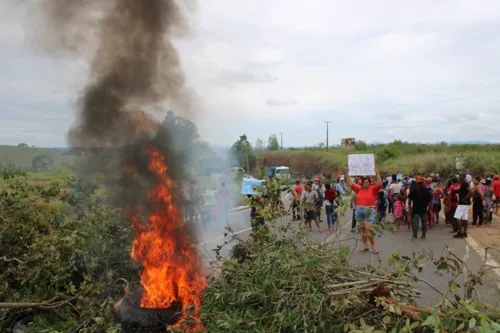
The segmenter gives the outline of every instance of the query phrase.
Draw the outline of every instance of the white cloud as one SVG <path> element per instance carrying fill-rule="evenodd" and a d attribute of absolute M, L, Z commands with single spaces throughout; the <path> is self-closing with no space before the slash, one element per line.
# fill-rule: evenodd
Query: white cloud
<path fill-rule="evenodd" d="M 266 138 L 272 133 L 284 132 L 285 145 L 296 146 L 314 144 L 324 139 L 324 120 L 332 120 L 330 135 L 333 141 L 345 137 L 354 137 L 370 141 L 404 140 L 431 141 L 476 140 L 480 137 L 495 140 L 492 122 L 500 120 L 498 113 L 500 81 L 500 68 L 497 64 L 500 54 L 500 1 L 472 1 L 463 0 L 445 1 L 426 0 L 415 2 L 389 0 L 384 2 L 316 0 L 305 2 L 297 0 L 255 1 L 199 0 L 198 11 L 191 19 L 199 19 L 192 38 L 176 41 L 188 79 L 203 101 L 198 123 L 201 132 L 210 143 L 230 144 L 245 132 L 253 142 L 257 137 Z M 73 117 L 72 104 L 87 77 L 83 63 L 69 60 L 53 61 L 32 47 L 24 39 L 21 9 L 2 4 L 0 8 L 0 101 L 26 104 L 54 111 L 44 113 L 26 109 L 17 112 L 44 124 L 52 122 L 57 112 L 68 124 Z M 52 142 L 63 143 L 66 129 L 60 126 L 49 134 L 46 125 L 32 130 L 43 136 L 50 134 Z M 1 121 L 4 127 L 8 127 L 10 109 L 0 104 Z M 0 133 L 0 142 L 7 138 Z"/>

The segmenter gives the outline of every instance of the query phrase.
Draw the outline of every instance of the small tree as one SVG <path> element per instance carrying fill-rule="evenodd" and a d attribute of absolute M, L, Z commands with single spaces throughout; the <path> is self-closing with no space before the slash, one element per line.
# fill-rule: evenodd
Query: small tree
<path fill-rule="evenodd" d="M 256 151 L 260 151 L 264 150 L 264 144 L 263 139 L 262 141 L 259 137 L 256 141 L 255 148 Z"/>
<path fill-rule="evenodd" d="M 361 140 L 360 140 L 355 143 L 355 150 L 363 151 L 367 150 L 368 146 L 365 141 Z"/>
<path fill-rule="evenodd" d="M 248 173 L 255 167 L 256 163 L 256 157 L 251 145 L 251 144 L 247 139 L 246 135 L 242 135 L 239 140 L 234 143 L 231 149 L 232 153 L 233 153 L 236 160 L 236 164 L 241 167 L 244 167 Z"/>
<path fill-rule="evenodd" d="M 279 150 L 280 148 L 280 146 L 277 138 L 274 134 L 270 136 L 268 140 L 267 150 L 272 151 Z"/>

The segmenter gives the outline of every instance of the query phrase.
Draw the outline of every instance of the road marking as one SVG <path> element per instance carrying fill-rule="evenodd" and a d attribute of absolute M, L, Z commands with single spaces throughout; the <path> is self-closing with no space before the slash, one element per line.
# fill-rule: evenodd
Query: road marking
<path fill-rule="evenodd" d="M 484 263 L 484 265 L 491 267 L 491 271 L 497 276 L 496 283 L 498 288 L 500 291 L 500 267 L 499 263 L 495 260 L 491 258 L 491 254 L 488 259 L 487 257 L 486 259 L 486 251 L 484 247 L 483 247 L 469 235 L 465 239 L 467 242 L 469 244 L 482 260 Z M 439 216 L 443 217 L 443 221 L 446 221 L 446 217 L 442 211 Z"/>
<path fill-rule="evenodd" d="M 219 237 L 214 239 L 208 240 L 201 242 L 197 243 L 197 245 L 200 245 L 210 243 L 216 241 L 222 240 L 233 235 L 238 234 L 252 230 L 252 228 L 246 228 L 248 229 L 239 230 L 241 231 L 233 232 L 231 233 L 226 236 Z"/>
<path fill-rule="evenodd" d="M 485 249 L 471 237 L 469 236 L 465 239 L 467 242 L 475 251 L 481 258 L 485 265 L 492 267 L 491 271 L 495 274 L 497 275 L 496 283 L 498 288 L 500 289 L 500 265 L 493 259 L 491 257 L 487 258 L 486 257 Z M 495 267 L 497 268 L 492 268 Z"/>
<path fill-rule="evenodd" d="M 246 208 L 248 209 L 236 211 L 234 212 L 230 212 L 229 216 L 230 215 L 235 215 L 246 212 L 250 211 L 250 208 Z"/>

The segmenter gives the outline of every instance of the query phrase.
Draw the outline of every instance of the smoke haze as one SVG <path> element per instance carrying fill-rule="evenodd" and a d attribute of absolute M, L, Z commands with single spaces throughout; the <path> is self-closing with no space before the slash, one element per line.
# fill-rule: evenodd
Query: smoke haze
<path fill-rule="evenodd" d="M 135 122 L 138 112 L 146 110 L 160 103 L 181 106 L 183 110 L 189 110 L 191 93 L 186 83 L 177 52 L 172 43 L 171 35 L 187 32 L 188 24 L 178 4 L 172 0 L 150 0 L 146 1 L 128 0 L 67 0 L 63 2 L 56 0 L 43 0 L 38 7 L 32 9 L 38 19 L 35 24 L 37 41 L 48 52 L 55 54 L 62 51 L 67 51 L 89 58 L 90 68 L 88 82 L 78 103 L 79 109 L 77 120 L 69 134 L 69 142 L 74 147 L 91 147 L 118 146 L 135 142 Z"/>

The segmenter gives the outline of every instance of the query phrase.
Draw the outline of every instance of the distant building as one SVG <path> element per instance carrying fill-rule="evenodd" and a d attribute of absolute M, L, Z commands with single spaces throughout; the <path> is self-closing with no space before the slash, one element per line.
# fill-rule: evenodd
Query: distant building
<path fill-rule="evenodd" d="M 355 138 L 342 138 L 341 141 L 341 148 L 355 149 Z"/>

